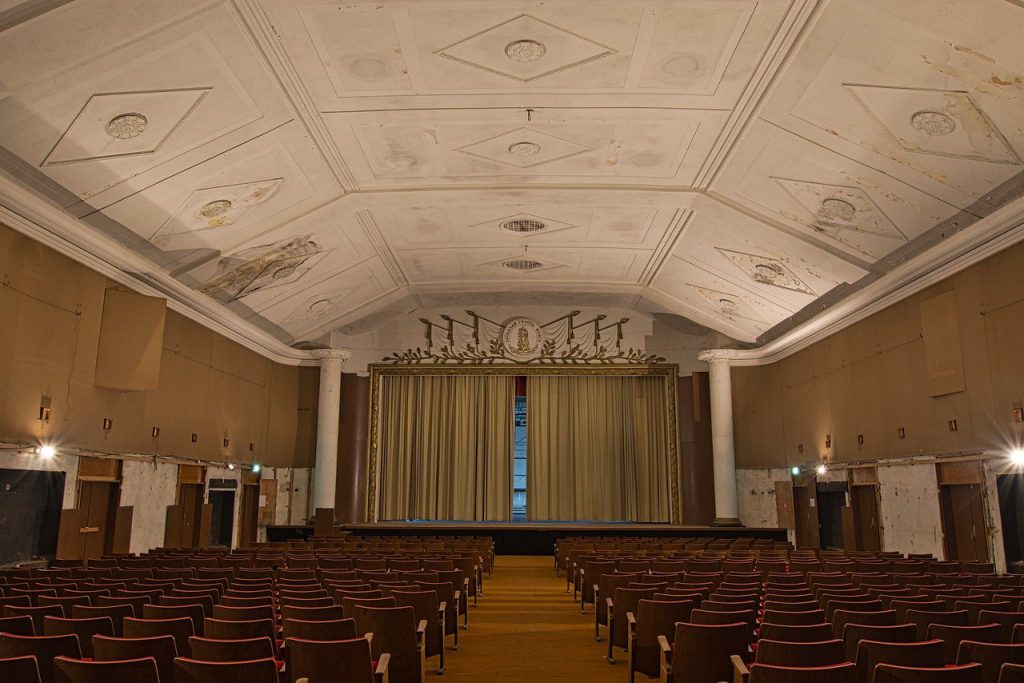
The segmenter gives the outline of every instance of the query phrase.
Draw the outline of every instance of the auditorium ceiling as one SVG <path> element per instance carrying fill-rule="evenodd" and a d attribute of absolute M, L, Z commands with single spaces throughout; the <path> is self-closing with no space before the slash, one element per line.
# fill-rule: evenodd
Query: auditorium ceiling
<path fill-rule="evenodd" d="M 183 309 L 265 349 L 316 345 L 335 329 L 367 330 L 412 310 L 457 302 L 459 308 L 500 303 L 624 305 L 645 313 L 678 316 L 750 345 L 774 339 L 907 263 L 920 263 L 947 241 L 1019 199 L 1024 152 L 1024 5 L 1013 0 L 675 0 L 318 2 L 314 0 L 77 0 L 0 0 L 0 219 L 80 258 L 125 275 Z"/>

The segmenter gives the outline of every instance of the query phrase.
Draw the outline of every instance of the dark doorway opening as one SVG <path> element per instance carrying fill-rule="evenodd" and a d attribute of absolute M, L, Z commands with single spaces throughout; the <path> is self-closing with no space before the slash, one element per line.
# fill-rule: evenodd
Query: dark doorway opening
<path fill-rule="evenodd" d="M 224 546 L 230 548 L 232 544 L 232 539 L 234 520 L 235 490 L 209 490 L 209 502 L 211 506 L 211 544 L 215 546 Z"/>
<path fill-rule="evenodd" d="M 820 537 L 820 547 L 824 549 L 844 549 L 843 509 L 846 505 L 847 488 L 845 483 L 818 483 L 817 490 L 818 522 Z"/>
<path fill-rule="evenodd" d="M 53 558 L 56 550 L 65 479 L 65 473 L 59 472 L 0 469 L 0 538 L 5 539 L 0 545 L 0 565 L 43 558 Z"/>
<path fill-rule="evenodd" d="M 814 516 L 814 508 L 811 503 L 812 499 L 806 485 L 793 485 L 793 504 L 796 540 L 798 548 L 819 548 L 819 540 L 817 530 L 816 516 Z"/>
<path fill-rule="evenodd" d="M 1014 564 L 1024 561 L 1024 503 L 1024 474 L 1018 473 L 997 475 L 996 479 L 1000 514 L 1002 525 L 1004 549 L 1007 565 L 1013 572 Z M 1016 569 L 1020 571 L 1019 564 Z"/>

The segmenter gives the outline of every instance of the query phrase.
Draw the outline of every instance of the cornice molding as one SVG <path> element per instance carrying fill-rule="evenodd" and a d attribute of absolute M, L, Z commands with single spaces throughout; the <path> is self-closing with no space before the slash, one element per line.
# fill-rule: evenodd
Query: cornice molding
<path fill-rule="evenodd" d="M 339 347 L 333 348 L 317 349 L 310 352 L 311 357 L 321 362 L 325 360 L 336 360 L 344 362 L 350 359 L 352 355 L 351 349 Z"/>
<path fill-rule="evenodd" d="M 948 278 L 1024 240 L 1024 197 L 1005 206 L 898 267 L 784 335 L 764 346 L 756 349 L 718 349 L 704 353 L 714 353 L 729 360 L 733 366 L 758 366 L 774 363 L 810 346 L 890 306 Z"/>

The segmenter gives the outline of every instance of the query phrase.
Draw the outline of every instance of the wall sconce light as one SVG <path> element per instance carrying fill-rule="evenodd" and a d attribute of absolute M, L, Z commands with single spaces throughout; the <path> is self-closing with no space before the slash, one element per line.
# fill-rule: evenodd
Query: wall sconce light
<path fill-rule="evenodd" d="M 899 439 L 905 439 L 906 437 L 906 431 L 904 427 L 898 427 L 897 430 L 897 434 Z"/>
<path fill-rule="evenodd" d="M 816 471 L 817 475 L 823 476 L 828 473 L 827 467 L 823 462 L 817 466 Z"/>
<path fill-rule="evenodd" d="M 947 424 L 950 432 L 954 432 L 958 431 L 958 425 L 956 419 L 950 419 Z"/>
<path fill-rule="evenodd" d="M 153 438 L 158 438 L 160 435 L 160 428 L 156 426 L 155 425 L 152 429 L 151 433 Z"/>
<path fill-rule="evenodd" d="M 191 442 L 193 443 L 197 443 L 198 441 L 198 436 L 196 433 L 192 433 L 191 436 Z"/>
<path fill-rule="evenodd" d="M 825 448 L 827 449 L 831 448 L 831 442 L 832 444 L 831 436 L 830 434 L 826 434 L 825 439 Z"/>
<path fill-rule="evenodd" d="M 224 448 L 228 448 L 229 446 L 229 439 L 225 437 L 223 440 L 223 446 Z"/>
<path fill-rule="evenodd" d="M 798 466 L 794 466 L 791 468 L 791 472 L 792 476 L 799 476 L 802 469 Z"/>
<path fill-rule="evenodd" d="M 50 406 L 40 406 L 39 413 L 39 420 L 43 422 L 49 422 L 52 414 Z"/>
<path fill-rule="evenodd" d="M 863 434 L 858 434 L 857 437 L 857 441 L 858 445 L 863 445 L 864 443 L 864 438 Z"/>
<path fill-rule="evenodd" d="M 802 454 L 804 450 L 804 448 L 803 444 L 798 444 L 797 449 L 798 453 L 800 453 Z"/>
<path fill-rule="evenodd" d="M 104 418 L 102 423 L 102 427 L 103 431 L 111 431 L 113 423 L 111 418 Z"/>
<path fill-rule="evenodd" d="M 1013 409 L 1013 418 L 1015 423 L 1024 422 L 1024 407 L 1017 407 Z"/>

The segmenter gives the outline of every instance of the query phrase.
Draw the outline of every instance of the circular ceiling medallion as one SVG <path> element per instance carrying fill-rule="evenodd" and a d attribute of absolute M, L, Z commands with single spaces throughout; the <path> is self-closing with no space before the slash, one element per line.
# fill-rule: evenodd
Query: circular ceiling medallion
<path fill-rule="evenodd" d="M 328 299 L 321 299 L 310 304 L 308 309 L 311 314 L 318 315 L 324 314 L 333 308 L 333 303 Z"/>
<path fill-rule="evenodd" d="M 781 269 L 779 266 L 772 264 L 757 264 L 754 268 L 754 276 L 756 280 L 771 283 L 778 279 L 782 274 Z"/>
<path fill-rule="evenodd" d="M 719 299 L 719 304 L 722 311 L 726 313 L 735 313 L 738 311 L 739 307 L 736 301 L 727 298 Z"/>
<path fill-rule="evenodd" d="M 146 117 L 138 113 L 125 113 L 115 117 L 108 122 L 105 129 L 108 135 L 116 139 L 125 140 L 137 137 L 144 132 L 148 124 Z"/>
<path fill-rule="evenodd" d="M 913 114 L 910 121 L 912 128 L 926 135 L 934 137 L 942 137 L 950 134 L 956 129 L 956 124 L 953 118 L 943 113 L 934 111 L 924 110 Z"/>
<path fill-rule="evenodd" d="M 215 200 L 203 205 L 199 210 L 200 215 L 207 218 L 215 218 L 223 215 L 232 208 L 232 202 L 228 200 Z"/>
<path fill-rule="evenodd" d="M 821 217 L 830 220 L 838 220 L 846 222 L 852 221 L 856 213 L 855 206 L 846 200 L 835 198 L 826 198 L 822 202 L 818 212 Z"/>
<path fill-rule="evenodd" d="M 545 223 L 539 220 L 527 218 L 517 218 L 504 221 L 499 226 L 504 230 L 519 234 L 531 233 L 543 230 L 547 227 Z"/>
<path fill-rule="evenodd" d="M 409 154 L 403 153 L 397 153 L 388 157 L 387 160 L 391 166 L 402 169 L 408 169 L 413 167 L 418 163 L 415 157 Z"/>
<path fill-rule="evenodd" d="M 700 62 L 696 56 L 689 54 L 679 54 L 671 57 L 662 63 L 661 69 L 663 74 L 676 82 L 684 82 L 692 80 L 700 68 Z"/>
<path fill-rule="evenodd" d="M 279 267 L 273 271 L 272 277 L 276 280 L 284 279 L 295 273 L 298 264 L 293 263 Z"/>
<path fill-rule="evenodd" d="M 535 260 L 524 258 L 517 258 L 505 261 L 502 265 L 506 268 L 522 272 L 533 270 L 542 267 L 542 263 Z"/>
<path fill-rule="evenodd" d="M 546 52 L 546 47 L 538 41 L 527 39 L 510 42 L 505 48 L 505 54 L 510 61 L 521 63 L 526 63 L 533 62 L 543 57 Z"/>
<path fill-rule="evenodd" d="M 352 73 L 363 78 L 378 78 L 384 76 L 387 72 L 387 65 L 385 61 L 379 57 L 373 56 L 367 56 L 354 59 L 350 62 L 349 67 Z"/>
<path fill-rule="evenodd" d="M 517 360 L 529 360 L 537 355 L 543 343 L 543 332 L 539 326 L 531 320 L 526 318 L 514 318 L 505 323 L 502 330 L 501 337 L 502 344 L 507 355 Z"/>
<path fill-rule="evenodd" d="M 509 153 L 517 157 L 528 157 L 533 156 L 540 152 L 540 146 L 535 143 L 527 141 L 522 141 L 511 144 L 508 148 Z"/>

